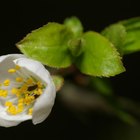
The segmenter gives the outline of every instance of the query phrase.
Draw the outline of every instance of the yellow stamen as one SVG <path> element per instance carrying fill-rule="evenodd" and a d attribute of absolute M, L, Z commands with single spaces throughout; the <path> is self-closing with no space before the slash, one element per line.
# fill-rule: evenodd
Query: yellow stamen
<path fill-rule="evenodd" d="M 23 97 L 22 99 L 21 97 L 18 101 L 18 103 L 23 103 L 24 101 Z"/>
<path fill-rule="evenodd" d="M 20 103 L 18 104 L 17 113 L 21 113 L 22 112 L 24 108 L 23 103 Z"/>
<path fill-rule="evenodd" d="M 13 105 L 13 103 L 9 101 L 8 100 L 5 104 L 5 106 L 9 107 Z"/>
<path fill-rule="evenodd" d="M 19 89 L 15 88 L 12 88 L 11 92 L 14 94 L 15 94 L 19 93 Z"/>
<path fill-rule="evenodd" d="M 30 108 L 28 111 L 28 115 L 32 115 L 33 111 L 33 108 Z"/>
<path fill-rule="evenodd" d="M 0 89 L 0 96 L 3 97 L 7 97 L 8 93 L 8 92 L 9 91 Z"/>
<path fill-rule="evenodd" d="M 21 67 L 18 65 L 16 65 L 15 68 L 17 70 L 19 70 Z"/>
<path fill-rule="evenodd" d="M 18 108 L 17 110 L 17 114 L 23 112 L 23 108 Z"/>
<path fill-rule="evenodd" d="M 13 114 L 11 115 L 16 115 L 17 114 L 17 110 L 15 106 L 13 105 L 11 106 L 7 109 L 8 113 Z"/>
<path fill-rule="evenodd" d="M 9 86 L 10 82 L 10 81 L 11 80 L 7 79 L 3 82 L 4 86 Z"/>
<path fill-rule="evenodd" d="M 37 83 L 38 88 L 42 88 L 43 85 L 42 84 L 39 80 Z"/>
<path fill-rule="evenodd" d="M 26 95 L 24 99 L 24 103 L 27 105 L 29 105 L 34 101 L 35 97 L 33 96 Z"/>
<path fill-rule="evenodd" d="M 26 83 L 30 85 L 34 83 L 32 82 L 34 82 L 32 78 L 28 78 L 30 79 L 27 79 Z"/>
<path fill-rule="evenodd" d="M 8 91 L 6 90 L 4 90 L 3 95 L 3 97 L 7 97 L 8 93 Z"/>
<path fill-rule="evenodd" d="M 9 69 L 8 72 L 11 73 L 15 73 L 16 71 L 16 69 Z"/>
<path fill-rule="evenodd" d="M 15 94 L 18 98 L 20 95 L 20 90 L 16 88 L 12 88 L 11 93 Z"/>
<path fill-rule="evenodd" d="M 27 112 L 28 115 L 32 115 L 33 111 L 33 108 L 29 108 L 31 106 L 35 103 L 36 98 L 43 93 L 43 89 L 45 88 L 44 84 L 41 83 L 43 82 L 38 81 L 32 77 L 31 77 L 24 79 L 21 75 L 17 76 L 18 73 L 15 72 L 18 71 L 21 67 L 17 65 L 15 65 L 15 68 L 9 69 L 8 72 L 11 73 L 17 73 L 14 75 L 16 76 L 15 81 L 17 82 L 21 82 L 21 84 L 17 84 L 16 87 L 11 88 L 10 90 L 11 90 L 10 94 L 13 94 L 17 96 L 17 102 L 11 102 L 11 100 L 5 102 L 5 106 L 7 110 L 7 114 L 8 113 L 11 115 L 16 115 L 24 111 Z M 0 89 L 0 96 L 2 97 L 6 97 L 8 94 L 8 90 Z M 11 80 L 7 79 L 2 83 L 2 88 L 3 86 L 8 86 L 10 85 L 10 81 Z M 17 87 L 17 85 L 18 85 L 20 86 Z M 29 109 L 27 110 L 26 110 L 27 108 Z"/>
<path fill-rule="evenodd" d="M 37 95 L 41 95 L 43 93 L 42 89 L 38 89 L 33 92 Z"/>
<path fill-rule="evenodd" d="M 25 84 L 23 85 L 22 86 L 20 89 L 21 92 L 26 92 L 28 88 L 29 87 Z"/>
<path fill-rule="evenodd" d="M 16 80 L 18 82 L 23 82 L 23 78 L 21 77 L 17 77 Z"/>
<path fill-rule="evenodd" d="M 23 107 L 23 103 L 18 103 L 18 107 L 21 108 Z"/>

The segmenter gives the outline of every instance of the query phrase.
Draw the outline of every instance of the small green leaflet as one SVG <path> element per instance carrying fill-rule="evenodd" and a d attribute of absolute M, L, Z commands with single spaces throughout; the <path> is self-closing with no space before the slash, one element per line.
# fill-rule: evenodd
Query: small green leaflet
<path fill-rule="evenodd" d="M 69 42 L 69 49 L 71 53 L 73 56 L 74 57 L 75 57 L 79 56 L 82 52 L 83 51 L 81 45 L 81 36 L 83 33 L 83 28 L 82 24 L 78 18 L 76 17 L 69 17 L 71 18 L 66 18 L 64 21 L 64 25 L 68 27 L 73 33 L 74 34 L 74 38 Z"/>
<path fill-rule="evenodd" d="M 73 37 L 73 33 L 66 26 L 56 23 L 48 23 L 48 24 L 36 30 L 35 30 L 29 34 L 22 40 L 18 43 L 17 42 L 17 46 L 20 50 L 23 53 L 27 56 L 34 59 L 39 61 L 49 66 L 56 67 L 67 67 L 71 65 L 72 61 L 72 57 L 70 52 L 68 48 L 68 44 L 69 40 Z"/>
<path fill-rule="evenodd" d="M 111 25 L 110 26 L 106 28 L 102 31 L 102 35 L 109 39 L 114 45 L 120 53 L 121 54 L 123 54 L 123 48 L 122 47 L 126 37 L 126 31 L 125 27 L 121 24 L 117 24 L 119 23 Z"/>
<path fill-rule="evenodd" d="M 140 51 L 140 17 L 136 17 L 138 18 L 132 18 L 127 20 L 121 21 L 115 24 L 111 25 L 103 30 L 102 35 L 103 35 L 111 41 L 118 50 L 120 53 L 121 54 L 123 55 L 136 52 L 139 51 Z"/>
<path fill-rule="evenodd" d="M 69 18 L 66 18 L 64 22 L 64 26 L 65 25 L 69 28 L 71 29 L 75 36 L 76 37 L 80 36 L 83 32 L 83 27 L 80 21 L 77 17 L 73 17 Z"/>
<path fill-rule="evenodd" d="M 77 66 L 80 70 L 82 72 L 89 75 L 96 76 L 102 76 L 106 77 L 113 76 L 120 73 L 125 71 L 125 69 L 121 61 L 121 58 L 115 48 L 106 38 L 99 34 L 91 31 L 84 34 L 83 37 L 84 41 L 83 42 L 83 50 L 84 50 L 83 54 L 78 57 L 76 63 Z"/>
<path fill-rule="evenodd" d="M 135 52 L 140 51 L 140 17 L 136 17 L 138 18 L 134 18 L 122 21 L 123 22 L 119 22 L 125 27 L 127 33 L 126 36 L 124 43 L 124 45 L 122 46 L 124 54 L 127 54 Z"/>

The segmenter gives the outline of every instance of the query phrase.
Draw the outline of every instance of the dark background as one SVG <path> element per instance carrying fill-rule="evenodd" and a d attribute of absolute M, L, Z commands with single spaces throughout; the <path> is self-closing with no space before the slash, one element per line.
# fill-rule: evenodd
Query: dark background
<path fill-rule="evenodd" d="M 15 47 L 15 43 L 19 41 L 28 33 L 32 30 L 37 28 L 45 24 L 50 21 L 53 21 L 62 23 L 66 17 L 75 16 L 79 17 L 83 24 L 85 30 L 94 30 L 99 32 L 108 25 L 117 21 L 133 17 L 140 16 L 140 7 L 138 1 L 134 0 L 70 0 L 8 0 L 0 1 L 0 55 L 11 53 L 19 53 L 18 49 Z M 2 137 L 7 140 L 10 139 L 42 139 L 53 140 L 58 139 L 64 140 L 71 139 L 102 140 L 140 140 L 140 125 L 130 126 L 126 124 L 115 118 L 110 118 L 109 116 L 102 114 L 90 113 L 90 120 L 85 123 L 75 117 L 72 113 L 59 99 L 58 94 L 56 101 L 56 103 L 51 114 L 48 119 L 41 124 L 34 127 L 30 121 L 23 123 L 16 127 L 6 129 L 4 128 L 0 128 L 0 140 Z M 133 99 L 134 100 L 139 101 L 140 99 L 139 81 L 140 77 L 140 53 L 136 53 L 124 57 L 124 64 L 127 70 L 128 71 L 111 79 L 115 90 L 116 94 Z"/>

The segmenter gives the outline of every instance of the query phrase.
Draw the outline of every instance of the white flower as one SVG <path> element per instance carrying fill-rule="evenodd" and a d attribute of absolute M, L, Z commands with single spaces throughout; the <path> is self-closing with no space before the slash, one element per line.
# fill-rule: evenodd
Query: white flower
<path fill-rule="evenodd" d="M 46 119 L 50 113 L 54 103 L 56 93 L 54 84 L 51 78 L 49 73 L 40 62 L 30 59 L 26 58 L 24 55 L 18 54 L 11 54 L 9 55 L 5 55 L 0 57 L 0 126 L 8 127 L 15 126 L 24 121 L 32 119 L 33 124 L 37 124 L 40 123 Z"/>

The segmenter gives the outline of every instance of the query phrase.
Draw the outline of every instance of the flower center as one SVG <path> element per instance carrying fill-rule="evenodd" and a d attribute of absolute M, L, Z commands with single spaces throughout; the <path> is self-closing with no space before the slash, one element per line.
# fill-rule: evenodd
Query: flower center
<path fill-rule="evenodd" d="M 6 100 L 5 103 L 7 113 L 11 115 L 16 115 L 23 112 L 23 111 L 27 113 L 28 115 L 32 115 L 33 109 L 33 105 L 36 99 L 42 94 L 45 87 L 45 85 L 40 81 L 26 73 L 20 66 L 16 65 L 15 64 L 15 68 L 12 68 L 8 70 L 8 73 L 12 74 L 15 79 L 16 80 L 5 79 L 1 85 L 0 83 L 0 97 L 6 98 L 9 94 L 9 97 L 16 97 L 16 101 L 15 98 L 7 98 L 11 100 Z M 11 96 L 12 95 L 14 96 Z"/>

